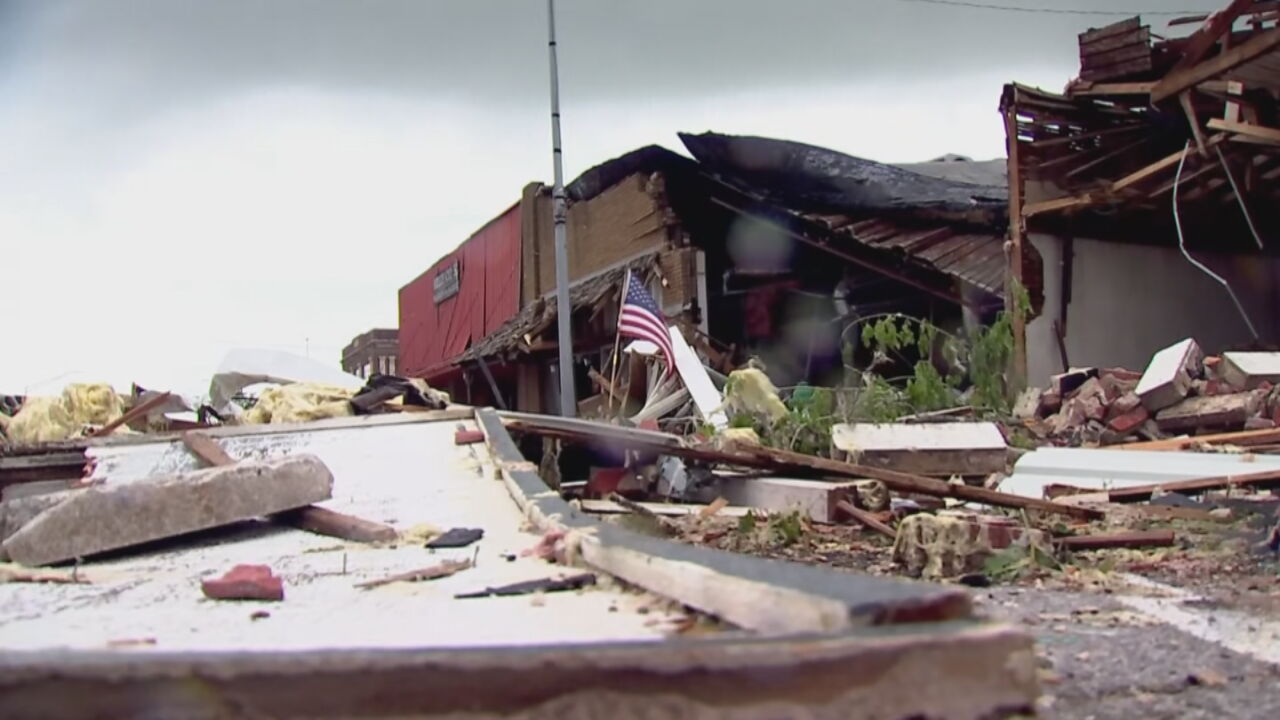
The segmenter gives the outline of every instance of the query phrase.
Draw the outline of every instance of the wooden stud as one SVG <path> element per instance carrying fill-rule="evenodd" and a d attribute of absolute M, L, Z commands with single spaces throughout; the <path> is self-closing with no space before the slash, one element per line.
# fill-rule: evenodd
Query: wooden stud
<path fill-rule="evenodd" d="M 1199 83 L 1212 78 L 1260 56 L 1280 45 L 1280 26 L 1255 35 L 1240 45 L 1194 66 L 1172 71 L 1157 83 L 1151 94 L 1151 102 L 1157 103 Z"/>

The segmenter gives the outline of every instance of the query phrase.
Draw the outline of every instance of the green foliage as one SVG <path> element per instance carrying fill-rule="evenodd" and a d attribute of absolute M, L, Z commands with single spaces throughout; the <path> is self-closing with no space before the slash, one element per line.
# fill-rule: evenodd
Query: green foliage
<path fill-rule="evenodd" d="M 1012 391 L 1007 375 L 1014 353 L 1011 313 L 1001 311 L 990 326 L 982 327 L 962 338 L 941 330 L 928 321 L 900 314 L 891 314 L 865 319 L 857 336 L 863 346 L 873 352 L 870 369 L 862 374 L 860 387 L 849 413 L 852 419 L 876 422 L 887 422 L 908 414 L 944 409 L 961 404 L 960 388 L 968 386 L 968 404 L 986 414 L 1006 414 L 1010 411 Z M 917 357 L 911 373 L 899 388 L 872 372 L 892 357 L 909 361 L 908 352 Z M 1015 302 L 1024 313 L 1030 310 L 1029 295 L 1019 287 L 1014 289 Z M 855 349 L 851 343 L 845 346 L 843 354 L 848 368 Z M 939 372 L 935 357 L 949 370 L 945 377 Z"/>
<path fill-rule="evenodd" d="M 755 531 L 757 520 L 755 514 L 751 512 L 745 513 L 747 514 L 742 515 L 738 522 L 737 531 L 741 534 L 749 534 Z"/>
<path fill-rule="evenodd" d="M 793 545 L 801 539 L 804 533 L 804 523 L 798 512 L 792 511 L 785 514 L 776 516 L 770 520 L 769 527 L 771 539 L 777 544 L 784 546 Z"/>
<path fill-rule="evenodd" d="M 1051 553 L 1033 544 L 1013 545 L 988 557 L 984 564 L 983 572 L 994 582 L 1010 582 L 1035 572 L 1046 570 L 1060 570 L 1061 566 Z"/>

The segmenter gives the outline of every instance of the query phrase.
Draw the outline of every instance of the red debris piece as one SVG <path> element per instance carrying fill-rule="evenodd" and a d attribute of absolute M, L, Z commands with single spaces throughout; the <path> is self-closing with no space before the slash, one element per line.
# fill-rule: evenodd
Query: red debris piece
<path fill-rule="evenodd" d="M 202 580 L 201 587 L 205 596 L 212 599 L 235 600 L 256 600 L 279 601 L 284 599 L 283 584 L 281 578 L 274 576 L 270 567 L 265 565 L 242 565 L 234 567 L 220 578 Z"/>
<path fill-rule="evenodd" d="M 617 492 L 625 477 L 631 474 L 631 469 L 624 468 L 592 468 L 589 476 L 587 488 L 588 494 L 592 497 L 605 497 L 612 493 Z"/>
<path fill-rule="evenodd" d="M 455 434 L 455 445 L 466 445 L 479 443 L 484 441 L 484 435 L 482 431 L 478 430 L 458 430 Z"/>
<path fill-rule="evenodd" d="M 660 430 L 657 419 L 645 419 L 640 422 L 638 426 L 640 429 L 656 431 Z"/>
<path fill-rule="evenodd" d="M 1143 405 L 1138 406 L 1112 419 L 1108 425 L 1112 430 L 1123 435 L 1126 435 L 1134 431 L 1150 418 L 1150 413 Z"/>

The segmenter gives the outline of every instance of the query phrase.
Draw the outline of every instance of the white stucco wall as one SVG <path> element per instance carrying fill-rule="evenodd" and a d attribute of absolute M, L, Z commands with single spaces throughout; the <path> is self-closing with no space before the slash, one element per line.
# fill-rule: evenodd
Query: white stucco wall
<path fill-rule="evenodd" d="M 1066 348 L 1072 366 L 1118 366 L 1142 370 L 1153 352 L 1187 336 L 1194 337 L 1207 352 L 1215 353 L 1229 347 L 1247 345 L 1253 339 L 1224 288 L 1186 261 L 1176 247 L 1157 247 L 1075 238 L 1074 243 L 1071 298 L 1068 308 Z M 1280 262 L 1276 259 L 1196 253 L 1196 257 L 1228 280 L 1240 298 L 1264 342 L 1280 339 L 1280 282 Z M 1060 314 L 1063 238 L 1032 234 L 1030 238 L 1043 257 L 1045 298 L 1043 313 L 1027 327 L 1029 382 L 1043 386 L 1049 375 L 1061 371 L 1061 361 L 1052 323 Z"/>

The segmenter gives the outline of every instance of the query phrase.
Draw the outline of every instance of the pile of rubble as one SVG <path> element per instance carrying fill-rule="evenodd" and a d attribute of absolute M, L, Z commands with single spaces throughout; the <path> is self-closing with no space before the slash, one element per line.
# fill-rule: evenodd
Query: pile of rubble
<path fill-rule="evenodd" d="M 1053 377 L 1046 391 L 1031 391 L 1019 408 L 1019 418 L 1028 430 L 1039 439 L 1055 445 L 1093 446 L 1157 440 L 1177 435 L 1275 428 L 1280 420 L 1280 392 L 1273 384 L 1280 381 L 1280 352 L 1228 352 L 1206 358 L 1194 340 L 1187 339 L 1155 353 L 1144 373 L 1118 368 L 1079 368 Z"/>

